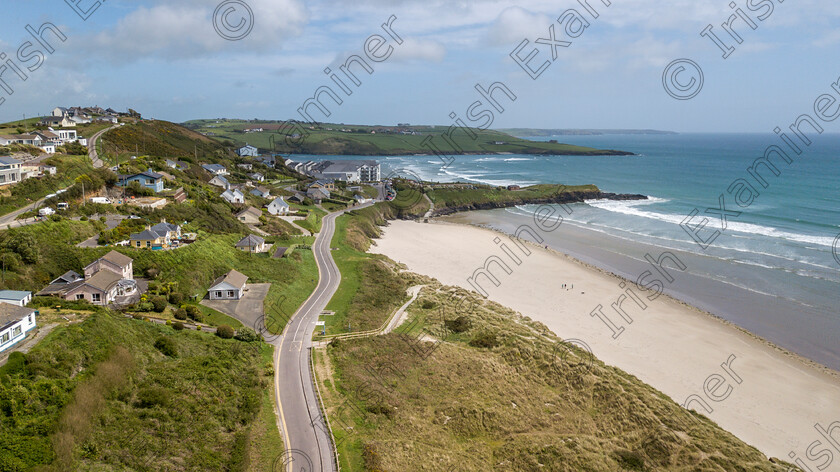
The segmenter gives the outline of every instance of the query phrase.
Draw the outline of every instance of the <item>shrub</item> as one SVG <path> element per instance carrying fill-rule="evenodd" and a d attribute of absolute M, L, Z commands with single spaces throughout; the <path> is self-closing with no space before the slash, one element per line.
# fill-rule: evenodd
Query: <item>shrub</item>
<path fill-rule="evenodd" d="M 232 339 L 235 333 L 232 327 L 228 325 L 220 325 L 217 329 L 216 335 L 223 339 Z"/>
<path fill-rule="evenodd" d="M 150 302 L 143 302 L 138 304 L 138 310 L 141 311 L 146 312 L 153 311 L 154 309 L 154 305 Z"/>
<path fill-rule="evenodd" d="M 137 406 L 141 408 L 151 408 L 157 406 L 165 406 L 169 400 L 169 392 L 161 387 L 145 387 L 140 390 L 137 395 Z"/>
<path fill-rule="evenodd" d="M 445 327 L 449 330 L 455 333 L 462 333 L 470 329 L 471 325 L 471 322 L 468 317 L 464 316 L 460 316 L 453 320 L 445 320 Z"/>
<path fill-rule="evenodd" d="M 179 321 L 177 321 L 172 324 L 172 328 L 177 331 L 179 331 L 185 329 L 185 327 L 183 323 Z"/>
<path fill-rule="evenodd" d="M 166 308 L 168 304 L 167 299 L 161 296 L 156 296 L 151 299 L 152 306 L 155 312 L 162 313 Z"/>
<path fill-rule="evenodd" d="M 163 354 L 169 357 L 177 357 L 177 347 L 176 343 L 172 338 L 166 337 L 160 337 L 155 341 L 154 346 L 157 349 Z"/>
<path fill-rule="evenodd" d="M 434 301 L 430 300 L 424 300 L 422 304 L 422 308 L 425 309 L 431 309 L 436 307 L 437 305 Z"/>
<path fill-rule="evenodd" d="M 181 304 L 184 298 L 182 294 L 177 292 L 174 292 L 169 294 L 169 303 L 170 303 L 177 306 Z"/>
<path fill-rule="evenodd" d="M 198 307 L 194 305 L 187 305 L 186 308 L 187 317 L 193 320 L 198 322 L 202 322 L 204 318 L 204 315 Z"/>
<path fill-rule="evenodd" d="M 490 349 L 495 347 L 499 345 L 499 342 L 495 333 L 486 332 L 482 332 L 475 336 L 469 343 L 470 346 L 482 348 L 486 348 Z"/>
<path fill-rule="evenodd" d="M 184 308 L 180 308 L 174 311 L 174 315 L 175 319 L 180 320 L 186 320 L 187 318 L 187 312 Z"/>
<path fill-rule="evenodd" d="M 240 341 L 247 342 L 255 342 L 260 340 L 260 338 L 254 330 L 249 328 L 243 328 L 238 330 L 234 338 Z"/>
<path fill-rule="evenodd" d="M 132 317 L 133 319 L 138 320 L 143 320 L 143 316 L 139 314 L 133 314 Z"/>

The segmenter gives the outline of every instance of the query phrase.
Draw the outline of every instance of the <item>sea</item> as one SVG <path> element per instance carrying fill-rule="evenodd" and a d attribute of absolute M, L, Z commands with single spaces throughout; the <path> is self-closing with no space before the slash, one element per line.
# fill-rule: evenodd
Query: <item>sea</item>
<path fill-rule="evenodd" d="M 668 251 L 685 266 L 684 271 L 667 262 L 670 280 L 652 271 L 663 282 L 665 293 L 730 322 L 781 347 L 836 370 L 840 370 L 840 198 L 840 134 L 815 135 L 799 156 L 789 151 L 792 164 L 773 157 L 779 175 L 764 167 L 760 170 L 766 189 L 747 170 L 769 145 L 785 146 L 776 134 L 651 134 L 623 135 L 549 136 L 534 139 L 634 152 L 635 156 L 539 156 L 508 154 L 452 156 L 454 160 L 446 163 L 434 155 L 377 157 L 383 166 L 382 174 L 442 182 L 472 182 L 502 186 L 544 184 L 596 184 L 603 192 L 645 194 L 649 200 L 633 201 L 593 200 L 554 209 L 563 219 L 556 230 L 538 234 L 548 246 L 633 281 L 652 268 L 646 257 L 656 259 Z M 461 213 L 447 219 L 512 233 L 523 224 L 534 226 L 535 204 L 508 208 Z M 705 240 L 716 231 L 721 232 L 708 247 L 701 247 L 681 225 L 694 210 L 698 214 L 687 223 L 692 227 L 707 220 L 698 237 Z M 746 193 L 739 206 L 729 188 L 738 178 L 750 183 L 757 193 L 749 204 Z M 351 156 L 292 156 L 296 159 L 364 159 Z"/>

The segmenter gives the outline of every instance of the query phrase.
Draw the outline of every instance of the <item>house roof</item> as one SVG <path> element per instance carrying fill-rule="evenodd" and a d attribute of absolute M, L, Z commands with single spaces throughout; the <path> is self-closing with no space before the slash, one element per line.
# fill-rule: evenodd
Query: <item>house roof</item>
<path fill-rule="evenodd" d="M 37 293 L 36 295 L 41 296 L 46 296 L 57 295 L 61 296 L 70 291 L 85 283 L 84 278 L 71 283 L 60 283 L 54 282 L 49 285 Z"/>
<path fill-rule="evenodd" d="M 28 291 L 3 290 L 0 290 L 0 299 L 21 301 L 28 297 L 29 297 L 33 294 Z"/>
<path fill-rule="evenodd" d="M 157 180 L 163 178 L 163 175 L 155 172 L 150 169 L 139 173 L 120 175 L 119 178 L 121 180 L 126 180 L 133 177 L 140 176 L 148 177 Z"/>
<path fill-rule="evenodd" d="M 9 325 L 17 322 L 35 312 L 35 309 L 4 303 L 0 303 L 0 329 L 4 329 Z"/>
<path fill-rule="evenodd" d="M 114 250 L 112 250 L 106 254 L 101 258 L 117 265 L 124 268 L 133 262 L 133 259 L 129 257 Z"/>
<path fill-rule="evenodd" d="M 248 277 L 235 270 L 232 270 L 224 275 L 216 279 L 210 286 L 210 290 L 222 283 L 227 283 L 235 287 L 243 287 L 247 281 Z"/>
<path fill-rule="evenodd" d="M 138 240 L 143 241 L 156 240 L 165 237 L 165 234 L 162 234 L 155 230 L 151 229 L 147 229 L 139 233 L 135 233 L 130 235 L 130 240 Z"/>
<path fill-rule="evenodd" d="M 288 207 L 289 206 L 287 202 L 285 201 L 283 197 L 277 197 L 269 204 L 272 205 L 276 205 Z"/>
<path fill-rule="evenodd" d="M 254 247 L 262 245 L 266 242 L 264 239 L 258 236 L 251 234 L 240 240 L 236 245 L 236 247 Z"/>
<path fill-rule="evenodd" d="M 115 286 L 122 278 L 120 275 L 108 270 L 101 270 L 83 282 L 83 283 L 92 287 L 106 292 Z"/>
<path fill-rule="evenodd" d="M 221 170 L 225 170 L 225 167 L 219 164 L 203 164 L 202 166 L 204 169 L 212 172 Z"/>
<path fill-rule="evenodd" d="M 315 185 L 323 186 L 335 184 L 333 180 L 320 179 L 318 180 L 317 180 L 311 184 L 310 183 L 310 187 L 317 186 Z"/>
<path fill-rule="evenodd" d="M 257 192 L 264 195 L 270 193 L 270 189 L 262 186 L 257 186 L 250 192 L 253 194 L 257 194 L 254 192 Z"/>
<path fill-rule="evenodd" d="M 51 284 L 67 284 L 83 279 L 83 276 L 74 271 L 68 271 L 51 282 Z"/>
<path fill-rule="evenodd" d="M 249 206 L 235 215 L 239 217 L 249 213 L 254 215 L 258 217 L 262 215 L 262 212 L 258 209 L 252 206 Z"/>
<path fill-rule="evenodd" d="M 0 156 L 0 164 L 10 165 L 15 164 L 21 164 L 22 162 L 9 156 Z"/>
<path fill-rule="evenodd" d="M 151 230 L 159 232 L 177 232 L 179 228 L 179 225 L 170 223 L 164 221 L 157 224 L 153 226 L 151 226 Z"/>
<path fill-rule="evenodd" d="M 241 197 L 244 197 L 244 195 L 240 190 L 236 189 L 229 189 L 224 191 L 221 195 L 223 198 L 230 199 L 236 198 L 237 194 Z"/>
<path fill-rule="evenodd" d="M 249 174 L 249 177 L 256 179 L 264 178 L 264 175 L 258 172 L 256 173 Z"/>

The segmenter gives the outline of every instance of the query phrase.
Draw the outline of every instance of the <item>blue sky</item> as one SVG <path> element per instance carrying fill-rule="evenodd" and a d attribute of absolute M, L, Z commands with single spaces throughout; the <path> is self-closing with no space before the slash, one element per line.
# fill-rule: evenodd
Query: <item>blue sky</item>
<path fill-rule="evenodd" d="M 361 54 L 365 40 L 372 34 L 384 34 L 379 25 L 395 14 L 394 29 L 404 41 L 387 61 L 374 64 L 375 73 L 360 77 L 363 83 L 337 107 L 328 121 L 369 124 L 450 124 L 451 111 L 461 116 L 478 97 L 473 85 L 503 81 L 518 97 L 494 118 L 493 127 L 588 128 L 650 128 L 680 131 L 769 131 L 813 110 L 813 101 L 840 79 L 840 64 L 835 63 L 840 47 L 840 3 L 821 0 L 738 0 L 736 4 L 758 25 L 755 31 L 740 22 L 734 23 L 744 42 L 738 45 L 719 26 L 733 13 L 727 0 L 614 0 L 609 8 L 599 0 L 587 1 L 600 17 L 589 16 L 577 1 L 427 1 L 245 0 L 255 15 L 251 34 L 239 41 L 226 41 L 215 32 L 212 14 L 221 1 L 106 0 L 85 22 L 61 0 L 33 0 L 6 4 L 0 20 L 0 51 L 14 58 L 20 45 L 33 39 L 24 28 L 53 22 L 68 39 L 64 42 L 54 39 L 55 52 L 23 82 L 10 68 L 1 76 L 15 92 L 10 95 L 0 88 L 0 122 L 47 113 L 55 106 L 97 105 L 119 109 L 135 108 L 146 116 L 174 121 L 222 117 L 279 119 L 300 118 L 296 110 L 320 85 L 333 85 L 323 71 L 327 66 L 335 70 L 350 54 Z M 556 24 L 558 39 L 566 39 L 557 18 L 570 7 L 580 11 L 591 25 L 534 81 L 508 55 L 524 39 L 531 41 L 522 54 L 537 46 L 536 65 L 550 58 L 550 48 L 533 43 L 548 36 L 549 25 Z M 690 58 L 702 67 L 705 79 L 702 91 L 692 100 L 675 100 L 663 91 L 662 74 L 667 64 L 677 58 Z M 709 24 L 737 50 L 724 61 L 720 50 L 699 33 Z M 756 7 L 770 1 L 775 9 L 762 21 L 755 18 L 765 10 L 749 11 L 747 3 Z M 85 11 L 97 0 L 70 0 Z"/>

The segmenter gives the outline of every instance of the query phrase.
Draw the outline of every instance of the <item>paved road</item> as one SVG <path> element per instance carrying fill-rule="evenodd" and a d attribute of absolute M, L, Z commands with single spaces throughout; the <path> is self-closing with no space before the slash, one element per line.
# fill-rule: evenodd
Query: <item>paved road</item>
<path fill-rule="evenodd" d="M 99 168 L 104 167 L 104 163 L 98 156 L 96 149 L 96 143 L 101 136 L 105 133 L 120 126 L 121 125 L 116 125 L 100 131 L 93 135 L 88 142 L 89 156 L 95 168 Z"/>
<path fill-rule="evenodd" d="M 321 230 L 312 246 L 319 272 L 319 281 L 315 290 L 294 315 L 286 327 L 282 336 L 275 342 L 274 362 L 275 366 L 275 394 L 286 451 L 292 449 L 305 453 L 312 462 L 312 471 L 331 472 L 336 470 L 331 439 L 322 416 L 313 385 L 310 360 L 312 343 L 312 334 L 319 316 L 340 285 L 341 275 L 332 257 L 330 244 L 335 231 L 335 219 L 345 211 L 339 211 L 323 217 Z M 370 203 L 352 208 L 357 209 L 372 205 Z"/>

